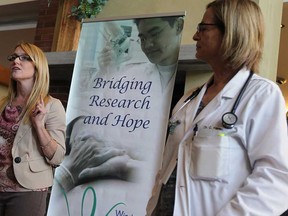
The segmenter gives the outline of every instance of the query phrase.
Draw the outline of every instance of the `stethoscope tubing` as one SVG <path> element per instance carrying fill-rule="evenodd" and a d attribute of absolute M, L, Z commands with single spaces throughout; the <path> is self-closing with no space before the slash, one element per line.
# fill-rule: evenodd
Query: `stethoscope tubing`
<path fill-rule="evenodd" d="M 234 104 L 233 105 L 233 106 L 230 113 L 233 115 L 235 115 L 237 119 L 237 115 L 235 113 L 238 106 L 245 91 L 254 73 L 253 71 L 250 71 L 249 75 L 243 86 L 240 91 Z M 203 86 L 197 88 L 192 94 L 185 99 L 183 104 L 182 104 L 180 108 L 179 107 L 175 113 L 174 113 L 170 119 L 171 122 L 183 108 L 195 98 L 197 97 L 204 85 L 201 85 Z M 223 125 L 225 125 L 225 123 L 222 122 Z M 230 128 L 229 129 L 233 128 L 234 125 Z M 223 122 L 223 119 L 222 120 Z"/>
<path fill-rule="evenodd" d="M 254 73 L 253 71 L 250 71 L 249 75 L 243 86 L 240 91 L 238 96 L 237 97 L 237 98 L 232 108 L 231 113 L 235 114 L 237 108 L 244 93 Z"/>

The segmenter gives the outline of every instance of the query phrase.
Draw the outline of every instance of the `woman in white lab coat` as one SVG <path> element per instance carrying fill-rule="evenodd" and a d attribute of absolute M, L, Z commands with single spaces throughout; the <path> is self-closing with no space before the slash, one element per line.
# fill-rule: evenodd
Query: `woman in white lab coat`
<path fill-rule="evenodd" d="M 288 207 L 288 145 L 285 103 L 282 95 L 277 85 L 270 81 L 257 75 L 263 47 L 263 36 L 264 30 L 263 17 L 257 4 L 249 0 L 217 0 L 208 4 L 202 20 L 198 25 L 197 31 L 192 38 L 196 41 L 196 57 L 208 63 L 214 72 L 210 80 L 196 91 L 192 90 L 182 97 L 174 109 L 170 122 L 170 130 L 163 161 L 163 166 L 157 178 L 157 184 L 166 182 L 177 163 L 177 174 L 174 216 L 234 216 L 253 215 L 264 216 L 281 215 Z M 157 187 L 155 187 L 155 198 L 157 191 Z"/>

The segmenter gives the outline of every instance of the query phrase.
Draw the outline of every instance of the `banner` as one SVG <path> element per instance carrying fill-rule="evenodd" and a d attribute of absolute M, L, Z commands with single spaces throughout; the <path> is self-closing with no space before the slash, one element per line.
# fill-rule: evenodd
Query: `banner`
<path fill-rule="evenodd" d="M 48 211 L 48 216 L 112 215 L 125 216 L 144 216 L 146 212 L 146 206 L 151 195 L 156 175 L 161 166 L 164 147 L 166 138 L 170 107 L 176 73 L 181 37 L 184 21 L 184 14 L 178 14 L 108 20 L 85 20 L 82 25 L 67 107 L 67 136 L 66 141 L 67 151 L 64 161 L 55 171 L 55 179 L 51 195 Z"/>

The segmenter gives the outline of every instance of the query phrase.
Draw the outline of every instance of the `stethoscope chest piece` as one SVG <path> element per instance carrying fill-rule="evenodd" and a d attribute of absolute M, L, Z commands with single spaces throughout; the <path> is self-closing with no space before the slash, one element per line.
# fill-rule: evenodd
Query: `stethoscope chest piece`
<path fill-rule="evenodd" d="M 224 128 L 228 129 L 232 129 L 236 123 L 238 119 L 236 115 L 232 112 L 226 112 L 228 113 L 224 113 L 222 117 L 222 124 Z"/>

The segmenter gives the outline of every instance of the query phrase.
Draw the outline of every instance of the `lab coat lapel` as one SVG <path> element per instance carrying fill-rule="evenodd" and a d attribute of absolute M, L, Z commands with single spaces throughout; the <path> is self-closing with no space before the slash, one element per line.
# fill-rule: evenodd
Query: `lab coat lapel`
<path fill-rule="evenodd" d="M 217 111 L 217 110 L 220 106 L 221 105 L 221 101 L 222 97 L 216 96 L 212 101 L 211 99 L 210 103 L 208 103 L 204 109 L 196 116 L 193 122 L 195 124 L 200 121 L 204 118 L 209 117 L 209 115 L 213 115 L 214 112 Z M 198 105 L 197 110 L 199 106 L 199 105 Z M 198 103 L 200 104 L 200 102 Z"/>
<path fill-rule="evenodd" d="M 190 127 L 194 124 L 195 118 L 199 118 L 197 117 L 196 116 L 197 110 L 202 99 L 204 94 L 205 94 L 207 88 L 206 83 L 202 88 L 198 95 L 191 101 L 187 104 L 185 112 L 185 131 L 189 130 Z"/>
<path fill-rule="evenodd" d="M 207 83 L 209 83 L 211 79 L 208 81 L 202 89 L 196 100 L 195 100 L 197 108 L 192 111 L 191 109 L 190 112 L 193 112 L 194 119 L 193 124 L 195 124 L 205 118 L 215 113 L 221 105 L 224 99 L 230 100 L 234 98 L 236 99 L 240 92 L 242 87 L 247 79 L 249 75 L 249 71 L 245 68 L 244 68 L 238 72 L 225 86 L 218 94 L 215 98 L 213 98 L 199 114 L 195 117 L 197 110 L 202 99 L 206 91 L 207 87 Z M 231 111 L 232 107 L 231 105 L 231 107 L 227 107 L 227 112 Z"/>

